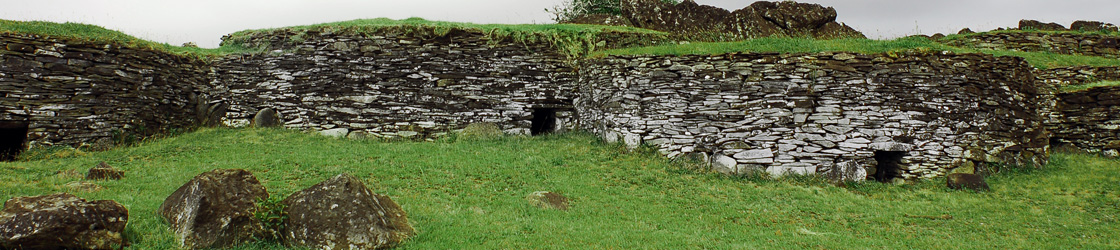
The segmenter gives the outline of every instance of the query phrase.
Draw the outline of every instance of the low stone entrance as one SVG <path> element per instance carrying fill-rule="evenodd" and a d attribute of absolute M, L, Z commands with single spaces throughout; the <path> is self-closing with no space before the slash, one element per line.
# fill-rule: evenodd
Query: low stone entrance
<path fill-rule="evenodd" d="M 901 165 L 901 161 L 903 157 L 907 155 L 907 152 L 901 151 L 875 151 L 874 159 L 877 161 L 876 170 L 873 176 L 876 181 L 883 182 L 890 182 L 893 178 L 902 178 Z"/>
<path fill-rule="evenodd" d="M 532 115 L 533 115 L 531 129 L 531 134 L 535 136 L 550 133 L 556 130 L 557 120 L 556 109 L 550 108 L 538 108 L 533 110 Z"/>
<path fill-rule="evenodd" d="M 27 138 L 29 124 L 25 121 L 0 121 L 0 161 L 12 161 L 16 159 L 19 154 L 24 151 Z"/>

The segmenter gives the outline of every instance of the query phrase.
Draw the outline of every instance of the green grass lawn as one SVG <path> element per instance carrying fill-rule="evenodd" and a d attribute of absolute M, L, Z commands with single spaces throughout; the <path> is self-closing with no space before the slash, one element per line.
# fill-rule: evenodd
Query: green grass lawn
<path fill-rule="evenodd" d="M 953 191 L 943 187 L 943 178 L 901 186 L 865 182 L 837 188 L 811 176 L 773 180 L 759 177 L 736 178 L 692 170 L 682 163 L 672 162 L 648 150 L 628 151 L 617 145 L 605 144 L 585 133 L 534 137 L 506 137 L 494 140 L 446 140 L 434 142 L 389 142 L 341 140 L 286 130 L 268 129 L 205 129 L 191 133 L 104 152 L 84 153 L 63 150 L 30 152 L 31 159 L 0 164 L 0 199 L 69 191 L 87 199 L 113 199 L 130 209 L 130 219 L 126 234 L 133 242 L 131 249 L 175 249 L 175 238 L 154 212 L 165 197 L 195 175 L 216 168 L 243 168 L 252 171 L 274 196 L 284 196 L 340 173 L 349 173 L 364 180 L 374 191 L 388 195 L 402 206 L 419 234 L 399 249 L 694 249 L 701 248 L 734 249 L 1120 249 L 1120 160 L 1075 154 L 1056 154 L 1046 169 L 1005 173 L 989 178 L 992 192 Z M 122 181 L 94 181 L 101 190 L 81 191 L 68 187 L 101 160 L 128 172 Z M 568 211 L 543 210 L 530 206 L 523 197 L 541 189 L 568 195 L 573 208 Z M 272 243 L 247 245 L 244 249 L 270 249 L 283 248 Z M 947 215 L 952 219 L 929 219 Z"/>

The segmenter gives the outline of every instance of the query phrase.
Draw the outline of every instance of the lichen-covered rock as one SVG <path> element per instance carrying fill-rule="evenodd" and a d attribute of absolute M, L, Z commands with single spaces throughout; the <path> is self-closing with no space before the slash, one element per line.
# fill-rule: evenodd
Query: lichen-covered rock
<path fill-rule="evenodd" d="M 1071 24 L 1070 30 L 1091 32 L 1100 31 L 1115 32 L 1120 31 L 1116 25 L 1110 23 L 1106 23 L 1098 21 L 1092 21 L 1078 20 Z"/>
<path fill-rule="evenodd" d="M 679 36 L 703 40 L 736 40 L 780 35 L 797 37 L 810 36 L 821 39 L 846 38 L 863 38 L 863 34 L 846 25 L 835 22 L 837 15 L 834 8 L 813 4 L 791 2 L 787 1 L 779 2 L 758 1 L 740 10 L 733 11 L 711 6 L 698 4 L 694 1 L 687 0 L 675 5 L 658 0 L 639 0 L 622 2 L 620 16 L 612 18 L 605 18 L 600 15 L 576 18 L 575 22 L 606 25 L 615 25 L 619 24 L 673 33 Z"/>
<path fill-rule="evenodd" d="M 968 189 L 976 191 L 986 191 L 990 190 L 990 189 L 983 176 L 975 174 L 958 173 L 949 174 L 946 178 L 947 180 L 947 187 L 959 190 L 964 189 Z"/>
<path fill-rule="evenodd" d="M 124 177 L 124 171 L 116 169 L 104 162 L 100 162 L 98 165 L 93 168 L 89 169 L 85 179 L 90 180 L 118 180 Z"/>
<path fill-rule="evenodd" d="M 158 214 L 169 223 L 174 233 L 178 236 L 181 246 L 188 249 L 217 248 L 233 246 L 250 240 L 264 229 L 253 214 L 257 201 L 267 200 L 269 196 L 266 190 L 249 171 L 238 169 L 216 169 L 196 176 L 173 193 L 162 203 L 158 210 Z"/>
<path fill-rule="evenodd" d="M 956 34 L 960 34 L 962 35 L 967 34 L 971 34 L 976 33 L 969 28 L 963 28 Z"/>
<path fill-rule="evenodd" d="M 854 38 L 861 38 L 863 37 L 862 33 L 847 25 L 843 23 L 829 22 L 813 30 L 812 31 L 812 37 L 819 39 L 831 39 Z"/>
<path fill-rule="evenodd" d="M 1056 23 L 1045 23 L 1035 20 L 1024 19 L 1019 21 L 1019 30 L 1030 30 L 1053 31 L 1062 31 L 1067 30 L 1063 25 Z"/>
<path fill-rule="evenodd" d="M 839 163 L 825 170 L 824 176 L 834 182 L 858 182 L 866 180 L 868 177 L 868 172 L 866 168 L 854 161 L 847 161 L 845 162 Z"/>
<path fill-rule="evenodd" d="M 560 194 L 548 191 L 538 191 L 530 194 L 526 197 L 530 204 L 539 208 L 546 209 L 569 210 L 569 205 L 568 198 Z"/>
<path fill-rule="evenodd" d="M 117 249 L 125 244 L 122 234 L 128 220 L 128 210 L 117 202 L 108 200 L 87 201 L 70 194 L 55 194 L 35 197 L 15 197 L 5 202 L 4 208 L 0 213 L 0 249 Z"/>
<path fill-rule="evenodd" d="M 285 206 L 284 212 L 289 215 L 280 234 L 284 244 L 293 247 L 304 247 L 314 249 L 375 249 L 395 246 L 414 234 L 414 230 L 408 223 L 406 213 L 387 196 L 374 193 L 357 178 L 347 174 L 340 174 L 316 185 L 293 194 L 282 201 Z"/>
<path fill-rule="evenodd" d="M 252 126 L 257 127 L 275 127 L 279 126 L 283 124 L 279 113 L 275 110 L 271 108 L 265 108 L 257 112 L 253 117 Z"/>

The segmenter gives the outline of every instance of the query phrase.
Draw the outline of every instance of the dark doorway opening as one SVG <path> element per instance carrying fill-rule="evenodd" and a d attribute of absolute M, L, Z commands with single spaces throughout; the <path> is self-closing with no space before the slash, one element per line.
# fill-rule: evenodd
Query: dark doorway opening
<path fill-rule="evenodd" d="M 557 123 L 556 109 L 546 108 L 542 108 L 538 109 L 534 109 L 532 113 L 533 119 L 532 117 L 531 134 L 534 135 L 540 135 L 550 133 L 556 130 L 556 121 Z"/>
<path fill-rule="evenodd" d="M 877 163 L 876 170 L 874 177 L 876 181 L 883 182 L 888 182 L 895 178 L 899 178 L 902 177 L 901 172 L 901 162 L 903 157 L 907 155 L 907 152 L 901 151 L 876 151 L 874 157 Z"/>
<path fill-rule="evenodd" d="M 13 161 L 24 149 L 27 138 L 29 124 L 27 122 L 17 121 L 0 121 L 0 161 Z"/>

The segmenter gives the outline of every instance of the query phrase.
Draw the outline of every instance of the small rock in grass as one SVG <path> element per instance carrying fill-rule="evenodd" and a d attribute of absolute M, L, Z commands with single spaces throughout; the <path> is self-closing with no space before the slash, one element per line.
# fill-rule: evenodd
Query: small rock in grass
<path fill-rule="evenodd" d="M 981 175 L 974 174 L 956 173 L 947 175 L 947 185 L 949 188 L 959 190 L 964 189 L 968 189 L 976 191 L 986 191 L 990 190 L 989 186 Z"/>
<path fill-rule="evenodd" d="M 85 178 L 85 179 L 90 180 L 118 180 L 124 177 L 124 171 L 116 169 L 104 162 L 100 162 L 98 165 L 90 169 L 89 170 Z"/>
<path fill-rule="evenodd" d="M 538 191 L 531 194 L 527 197 L 531 205 L 544 209 L 550 209 L 567 210 L 569 206 L 568 198 L 562 195 L 555 193 L 547 191 Z"/>

